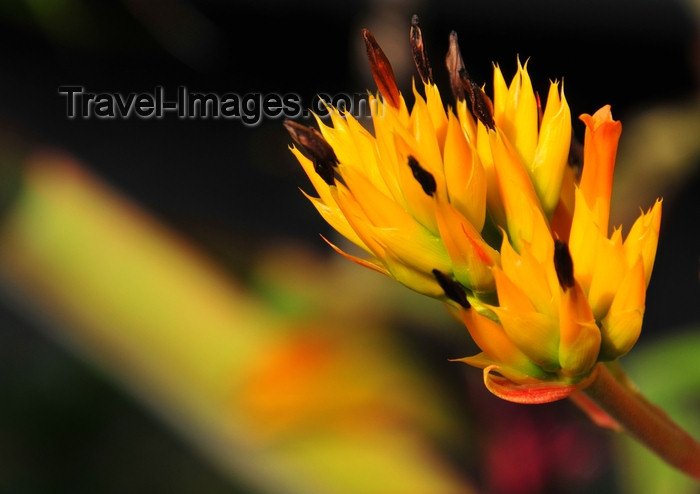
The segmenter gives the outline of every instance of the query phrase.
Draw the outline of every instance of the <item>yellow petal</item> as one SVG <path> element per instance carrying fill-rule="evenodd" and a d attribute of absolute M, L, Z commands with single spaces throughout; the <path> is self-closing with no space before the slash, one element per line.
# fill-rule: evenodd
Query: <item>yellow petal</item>
<path fill-rule="evenodd" d="M 537 146 L 538 134 L 538 112 L 537 103 L 532 85 L 527 69 L 527 61 L 523 67 L 518 59 L 518 70 L 509 87 L 508 96 L 505 112 L 500 126 L 516 150 L 518 155 L 524 163 L 532 163 Z"/>
<path fill-rule="evenodd" d="M 375 129 L 380 172 L 394 200 L 419 222 L 433 233 L 438 233 L 432 206 L 432 198 L 423 191 L 421 186 L 416 180 L 408 163 L 409 156 L 415 159 L 423 169 L 430 173 L 435 181 L 438 195 L 445 194 L 445 181 L 441 157 L 435 138 L 427 107 L 422 104 L 421 118 L 416 117 L 421 123 L 415 123 L 420 128 L 429 127 L 433 139 L 424 136 L 424 143 L 419 143 L 410 129 L 402 124 L 394 113 L 390 111 L 383 119 L 377 119 Z M 432 142 L 432 146 L 426 146 L 425 142 Z"/>
<path fill-rule="evenodd" d="M 467 105 L 466 100 L 461 100 L 456 102 L 455 111 L 463 131 L 465 137 L 470 144 L 475 145 L 477 138 L 477 124 Z"/>
<path fill-rule="evenodd" d="M 443 154 L 445 180 L 447 187 L 449 202 L 455 206 L 469 221 L 478 231 L 482 230 L 484 224 L 486 212 L 486 198 L 487 188 L 486 175 L 475 150 L 470 146 L 456 117 L 451 113 L 448 122 Z"/>
<path fill-rule="evenodd" d="M 570 111 L 562 89 L 559 93 L 557 83 L 551 83 L 550 88 L 540 129 L 536 151 L 530 167 L 534 185 L 546 214 L 551 215 L 559 201 L 565 171 L 567 167 L 572 129 Z"/>
<path fill-rule="evenodd" d="M 484 169 L 487 185 L 487 209 L 496 224 L 505 229 L 507 224 L 505 208 L 502 200 L 495 164 L 495 159 L 491 148 L 490 137 L 491 131 L 485 127 L 481 121 L 477 121 L 475 125 L 476 127 L 476 148 L 479 159 Z"/>
<path fill-rule="evenodd" d="M 561 298 L 560 313 L 560 331 L 561 337 L 559 347 L 559 359 L 562 373 L 567 376 L 578 376 L 589 372 L 595 364 L 599 355 L 601 340 L 601 333 L 594 319 L 593 314 L 580 285 L 576 283 L 573 287 L 566 290 Z"/>
<path fill-rule="evenodd" d="M 662 201 L 658 199 L 649 211 L 638 218 L 633 225 L 624 243 L 625 251 L 628 260 L 635 260 L 639 255 L 643 259 L 645 278 L 645 283 L 648 287 L 655 259 L 659 234 L 661 217 Z"/>
<path fill-rule="evenodd" d="M 339 190 L 332 191 L 335 198 L 336 198 L 342 213 L 355 233 L 373 256 L 379 259 L 384 259 L 386 256 L 385 247 L 375 239 L 370 228 L 371 223 L 362 207 L 351 193 L 344 186 L 340 186 Z"/>
<path fill-rule="evenodd" d="M 414 87 L 415 102 L 410 117 L 410 128 L 413 139 L 408 139 L 403 135 L 401 136 L 405 142 L 411 146 L 413 153 L 417 153 L 417 157 L 424 168 L 434 175 L 442 175 L 442 156 L 437 131 L 432 119 L 431 112 L 426 102 Z M 437 123 L 444 128 L 445 124 L 441 121 Z M 442 112 L 444 116 L 444 108 Z"/>
<path fill-rule="evenodd" d="M 641 255 L 631 270 L 630 269 L 620 285 L 608 312 L 602 322 L 602 336 L 601 359 L 610 360 L 617 358 L 627 353 L 636 342 L 640 334 L 645 306 L 646 287 L 644 275 L 644 265 Z"/>
<path fill-rule="evenodd" d="M 526 289 L 528 298 L 536 311 L 555 316 L 558 301 L 559 285 L 556 272 L 551 261 L 553 257 L 553 251 L 548 257 L 546 263 L 538 261 L 532 254 L 528 248 L 523 249 L 523 253 L 518 255 L 505 237 L 501 249 L 501 266 L 503 271 L 516 286 Z"/>
<path fill-rule="evenodd" d="M 383 178 L 381 171 L 382 167 L 379 161 L 375 138 L 351 115 L 347 114 L 345 117 L 349 136 L 354 144 L 353 167 L 359 170 L 381 191 L 389 194 L 389 190 Z M 349 158 L 343 159 L 336 155 L 341 163 L 347 164 Z"/>
<path fill-rule="evenodd" d="M 302 191 L 302 192 L 311 202 L 327 223 L 343 236 L 353 243 L 369 253 L 373 253 L 371 251 L 359 237 L 347 220 L 343 212 L 338 207 L 329 207 L 319 199 L 310 196 Z"/>
<path fill-rule="evenodd" d="M 469 289 L 477 292 L 490 293 L 495 289 L 495 283 L 491 270 L 492 266 L 497 265 L 499 261 L 499 253 L 485 242 L 473 225 L 458 211 L 451 204 L 444 202 L 438 202 L 435 207 L 440 236 L 453 263 L 454 274 L 457 280 Z"/>
<path fill-rule="evenodd" d="M 499 301 L 499 307 L 490 307 L 498 317 L 505 333 L 515 346 L 536 363 L 547 371 L 558 365 L 558 351 L 559 339 L 558 320 L 551 316 L 537 311 L 533 305 L 524 287 L 518 287 L 499 268 L 494 268 L 493 272 L 496 282 Z"/>
<path fill-rule="evenodd" d="M 494 64 L 493 91 L 494 97 L 493 101 L 494 109 L 494 120 L 497 126 L 503 128 L 504 123 L 506 116 L 506 112 L 508 104 L 508 87 L 501 70 L 498 64 Z"/>
<path fill-rule="evenodd" d="M 494 311 L 497 315 L 509 340 L 532 361 L 547 371 L 558 371 L 558 348 L 559 344 L 558 321 L 544 314 L 539 313 L 533 310 L 527 311 L 516 311 L 494 306 Z"/>
<path fill-rule="evenodd" d="M 598 234 L 597 259 L 593 269 L 590 287 L 587 296 L 595 317 L 600 320 L 607 312 L 619 288 L 620 284 L 628 269 L 628 265 L 623 246 L 620 231 L 616 230 L 609 240 Z"/>
<path fill-rule="evenodd" d="M 416 228 L 416 220 L 400 206 L 396 201 L 379 190 L 363 175 L 356 170 L 350 168 L 341 170 L 345 184 L 338 184 L 335 189 L 345 191 L 341 194 L 332 193 L 338 206 L 345 212 L 348 207 L 360 206 L 371 224 L 384 227 L 391 227 L 399 229 L 411 229 Z M 355 199 L 351 203 L 347 198 L 351 196 Z"/>
<path fill-rule="evenodd" d="M 385 259 L 387 268 L 393 278 L 400 283 L 417 292 L 437 299 L 444 300 L 445 296 L 444 290 L 437 282 L 431 272 L 427 272 L 406 261 L 405 253 L 388 250 L 387 255 Z M 444 265 L 438 264 L 438 269 L 445 269 Z"/>
<path fill-rule="evenodd" d="M 305 157 L 297 147 L 291 147 L 290 149 L 299 162 L 318 194 L 322 202 L 329 207 L 334 207 L 335 201 L 330 191 L 330 187 L 319 175 L 314 169 L 314 165 L 309 159 Z"/>
<path fill-rule="evenodd" d="M 496 322 L 480 314 L 472 308 L 461 310 L 463 320 L 474 341 L 489 359 L 509 368 L 515 369 L 526 375 L 539 375 L 543 374 L 508 337 L 501 326 Z"/>
<path fill-rule="evenodd" d="M 505 214 L 508 233 L 514 241 L 517 251 L 521 238 L 530 238 L 527 234 L 523 237 L 523 232 L 530 229 L 529 223 L 533 209 L 541 209 L 539 201 L 527 171 L 509 141 L 504 134 L 497 129 L 488 133 L 489 137 L 499 195 Z"/>
<path fill-rule="evenodd" d="M 411 267 L 418 271 L 425 272 L 427 277 L 434 268 L 444 272 L 450 272 L 452 268 L 449 256 L 440 238 L 433 236 L 423 229 L 419 228 L 411 230 L 370 226 L 368 230 L 378 242 L 385 247 L 388 256 L 400 263 Z M 390 270 L 393 268 L 388 266 Z"/>
<path fill-rule="evenodd" d="M 442 297 L 444 293 L 432 274 L 433 268 L 447 273 L 452 269 L 449 257 L 440 239 L 431 234 L 404 212 L 403 227 L 375 225 L 355 198 L 345 187 L 339 186 L 336 193 L 340 205 L 349 223 L 373 255 L 397 281 L 418 292 L 433 297 Z M 393 219 L 376 214 L 373 220 L 384 221 Z M 397 225 L 403 223 L 397 220 L 390 224 Z"/>
<path fill-rule="evenodd" d="M 581 190 L 576 187 L 575 198 L 575 206 L 568 243 L 570 252 L 574 263 L 576 279 L 581 283 L 585 293 L 589 291 L 598 257 L 598 248 L 600 241 L 601 234 L 598 226 Z"/>
<path fill-rule="evenodd" d="M 443 149 L 444 142 L 447 129 L 447 117 L 440 93 L 436 85 L 434 84 L 425 84 L 424 89 L 426 97 L 426 105 L 431 118 L 439 148 L 439 149 Z"/>

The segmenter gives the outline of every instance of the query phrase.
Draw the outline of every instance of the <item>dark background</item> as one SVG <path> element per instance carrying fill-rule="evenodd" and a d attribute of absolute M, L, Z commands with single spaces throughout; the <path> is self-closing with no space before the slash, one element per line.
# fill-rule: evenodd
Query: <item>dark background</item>
<path fill-rule="evenodd" d="M 161 84 L 170 95 L 182 84 L 192 91 L 224 93 L 298 93 L 308 102 L 318 91 L 333 94 L 375 90 L 364 60 L 360 28 L 370 27 L 393 61 L 408 55 L 408 29 L 411 13 L 418 13 L 438 84 L 447 89 L 443 62 L 450 30 L 458 32 L 463 56 L 473 78 L 490 86 L 493 61 L 499 63 L 507 79 L 515 72 L 517 54 L 526 61 L 535 86 L 546 92 L 549 79 L 564 79 L 566 94 L 574 116 L 611 104 L 615 118 L 625 121 L 656 105 L 696 99 L 696 15 L 680 1 L 625 0 L 523 1 L 517 0 L 409 2 L 156 1 L 111 2 L 10 2 L 0 5 L 0 124 L 33 145 L 56 147 L 76 156 L 98 175 L 191 238 L 235 270 L 244 270 L 246 257 L 268 243 L 290 239 L 329 255 L 318 235 L 329 230 L 297 190 L 308 182 L 287 148 L 290 141 L 279 120 L 267 119 L 254 128 L 232 120 L 180 120 L 171 114 L 162 119 L 67 120 L 65 98 L 56 92 L 61 85 L 80 85 L 93 92 L 149 92 Z M 101 376 L 46 339 L 5 305 L 0 311 L 0 395 L 7 404 L 0 406 L 0 492 L 230 492 L 230 485 Z M 651 335 L 669 326 L 698 321 L 697 259 L 700 252 L 698 237 L 698 189 L 696 172 L 666 201 L 657 268 L 650 288 L 646 331 Z M 409 90 L 414 71 L 396 65 L 403 91 Z M 690 276 L 676 276 L 678 263 L 690 263 Z M 129 436 L 142 440 L 144 450 L 129 450 Z M 54 425 L 67 421 L 77 426 L 69 435 Z M 575 132 L 582 139 L 583 125 L 575 122 Z M 56 370 L 46 377 L 46 362 Z"/>
<path fill-rule="evenodd" d="M 93 92 L 150 92 L 160 84 L 171 97 L 181 84 L 193 91 L 224 93 L 297 93 L 309 102 L 318 91 L 333 94 L 376 90 L 365 65 L 360 27 L 371 27 L 392 59 L 408 56 L 408 28 L 411 12 L 418 12 L 438 82 L 445 81 L 444 59 L 449 31 L 457 30 L 466 64 L 475 79 L 490 84 L 493 62 L 498 62 L 508 79 L 514 74 L 517 56 L 528 60 L 535 87 L 545 92 L 549 79 L 564 79 L 566 94 L 575 117 L 611 103 L 615 117 L 622 120 L 647 105 L 690 97 L 696 89 L 691 57 L 694 21 L 678 1 L 520 1 L 456 2 L 380 2 L 287 2 L 265 0 L 252 2 L 179 1 L 139 2 L 84 2 L 78 12 L 41 21 L 20 3 L 1 6 L 5 13 L 0 52 L 3 68 L 0 80 L 0 118 L 37 142 L 65 149 L 84 161 L 107 180 L 167 219 L 182 224 L 203 223 L 261 240 L 280 235 L 311 239 L 322 225 L 300 198 L 297 187 L 308 183 L 286 148 L 290 141 L 279 120 L 268 119 L 253 129 L 231 120 L 180 120 L 171 114 L 162 119 L 67 120 L 66 99 L 57 92 L 60 85 L 80 85 Z M 405 92 L 410 89 L 411 67 L 398 76 Z M 575 122 L 576 132 L 581 135 L 583 125 Z"/>

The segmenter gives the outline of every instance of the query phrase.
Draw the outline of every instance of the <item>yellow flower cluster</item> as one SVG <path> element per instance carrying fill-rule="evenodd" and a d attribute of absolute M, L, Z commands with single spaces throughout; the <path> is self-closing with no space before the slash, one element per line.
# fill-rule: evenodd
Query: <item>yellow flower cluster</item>
<path fill-rule="evenodd" d="M 645 296 L 655 257 L 661 214 L 661 200 L 640 215 L 624 239 L 620 227 L 609 231 L 608 221 L 614 164 L 621 124 L 612 118 L 609 105 L 581 118 L 586 127 L 581 173 L 569 164 L 572 135 L 571 113 L 560 82 L 551 82 L 543 110 L 524 64 L 518 63 L 517 73 L 508 85 L 499 67 L 494 65 L 493 100 L 467 74 L 455 35 L 451 33 L 447 61 L 455 107 L 445 107 L 424 53 L 421 33 L 415 18 L 411 27 L 410 44 L 422 82 L 423 96 L 414 83 L 414 103 L 410 110 L 397 87 L 389 62 L 368 30 L 363 31 L 372 70 L 381 96 L 370 96 L 373 132 L 366 130 L 353 116 L 331 109 L 331 126 L 318 119 L 319 131 L 293 122 L 284 123 L 297 145 L 291 149 L 310 179 L 319 197 L 307 196 L 322 216 L 337 231 L 368 254 L 364 257 L 352 255 L 331 244 L 337 251 L 356 262 L 391 277 L 415 291 L 443 300 L 458 311 L 482 353 L 461 360 L 484 370 L 485 383 L 493 393 L 515 402 L 543 402 L 562 398 L 588 384 L 598 362 L 614 360 L 629 351 L 639 337 L 645 305 Z"/>

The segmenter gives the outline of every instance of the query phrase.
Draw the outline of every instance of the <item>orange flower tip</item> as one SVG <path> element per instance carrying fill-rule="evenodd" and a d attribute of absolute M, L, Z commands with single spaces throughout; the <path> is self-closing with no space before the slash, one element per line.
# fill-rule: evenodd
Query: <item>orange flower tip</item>
<path fill-rule="evenodd" d="M 446 274 L 437 269 L 433 269 L 432 272 L 437 282 L 444 292 L 447 298 L 455 302 L 465 309 L 469 309 L 471 305 L 468 301 L 466 295 L 466 290 L 461 284 L 454 280 Z"/>
<path fill-rule="evenodd" d="M 418 161 L 412 156 L 408 156 L 408 164 L 415 178 L 421 186 L 424 192 L 428 195 L 432 197 L 435 193 L 437 189 L 437 185 L 433 175 L 422 167 Z"/>
<path fill-rule="evenodd" d="M 379 46 L 373 34 L 367 29 L 362 29 L 362 35 L 366 45 L 366 49 L 371 71 L 377 85 L 379 91 L 390 105 L 395 108 L 400 108 L 400 95 L 391 64 L 385 54 Z"/>
<path fill-rule="evenodd" d="M 431 67 L 425 51 L 421 30 L 419 26 L 419 15 L 413 14 L 411 21 L 410 35 L 409 37 L 411 50 L 416 67 L 423 83 L 426 84 L 433 84 L 434 82 Z"/>
<path fill-rule="evenodd" d="M 555 240 L 554 257 L 554 264 L 558 280 L 560 285 L 563 290 L 574 287 L 574 280 L 573 261 L 567 244 L 559 240 Z"/>
<path fill-rule="evenodd" d="M 289 120 L 285 120 L 283 124 L 304 155 L 314 164 L 314 169 L 319 176 L 329 185 L 334 185 L 335 181 L 335 170 L 338 164 L 338 160 L 333 149 L 326 141 L 320 132 L 313 128 Z"/>
<path fill-rule="evenodd" d="M 481 88 L 471 77 L 463 66 L 458 72 L 459 79 L 464 89 L 469 96 L 471 105 L 471 110 L 473 115 L 490 130 L 495 130 L 495 123 L 493 115 L 493 105 L 491 101 Z"/>
<path fill-rule="evenodd" d="M 453 30 L 449 36 L 449 48 L 446 57 L 446 64 L 450 79 L 451 88 L 455 101 L 460 101 L 465 100 L 465 91 L 460 76 L 460 72 L 465 69 L 459 46 L 457 33 Z"/>

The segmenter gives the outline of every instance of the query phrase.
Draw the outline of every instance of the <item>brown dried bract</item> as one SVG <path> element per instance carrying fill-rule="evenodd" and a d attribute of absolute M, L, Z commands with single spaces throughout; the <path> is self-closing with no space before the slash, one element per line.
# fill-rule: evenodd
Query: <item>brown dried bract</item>
<path fill-rule="evenodd" d="M 421 30 L 419 26 L 419 20 L 418 16 L 414 14 L 412 18 L 409 38 L 411 50 L 416 67 L 423 83 L 434 83 L 431 67 L 425 51 Z"/>
<path fill-rule="evenodd" d="M 452 91 L 456 101 L 464 100 L 468 94 L 471 107 L 471 111 L 475 118 L 479 119 L 488 129 L 495 129 L 495 123 L 493 117 L 493 105 L 490 99 L 479 85 L 471 78 L 466 69 L 461 55 L 456 32 L 452 31 L 449 38 L 449 45 L 448 52 L 446 56 L 446 64 L 449 72 Z"/>
<path fill-rule="evenodd" d="M 495 122 L 493 116 L 493 105 L 490 99 L 479 85 L 473 80 L 465 69 L 461 69 L 459 72 L 460 79 L 463 87 L 469 96 L 472 114 L 489 129 L 495 129 Z"/>
<path fill-rule="evenodd" d="M 446 65 L 448 70 L 452 92 L 456 102 L 465 99 L 465 93 L 460 76 L 460 71 L 465 70 L 465 66 L 461 54 L 457 39 L 457 32 L 451 31 L 449 38 L 449 46 L 446 58 Z"/>
<path fill-rule="evenodd" d="M 387 102 L 394 108 L 399 108 L 400 104 L 400 94 L 390 62 L 376 41 L 373 34 L 367 29 L 363 29 L 362 33 L 366 46 L 367 54 L 372 74 L 379 91 Z"/>
<path fill-rule="evenodd" d="M 283 124 L 304 155 L 313 162 L 316 173 L 329 185 L 334 185 L 335 181 L 335 169 L 338 163 L 335 153 L 332 148 L 323 137 L 321 133 L 312 127 L 308 127 L 292 121 L 286 120 Z"/>

